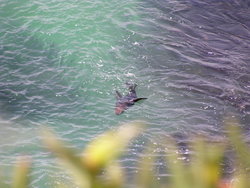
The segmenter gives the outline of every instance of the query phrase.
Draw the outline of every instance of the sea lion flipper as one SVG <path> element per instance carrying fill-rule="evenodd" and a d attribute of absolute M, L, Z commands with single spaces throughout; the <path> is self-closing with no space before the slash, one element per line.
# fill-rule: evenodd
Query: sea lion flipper
<path fill-rule="evenodd" d="M 117 90 L 116 92 L 116 97 L 117 99 L 122 98 L 122 96 Z"/>
<path fill-rule="evenodd" d="M 148 98 L 136 98 L 132 100 L 134 101 L 132 102 L 135 102 L 146 99 Z"/>

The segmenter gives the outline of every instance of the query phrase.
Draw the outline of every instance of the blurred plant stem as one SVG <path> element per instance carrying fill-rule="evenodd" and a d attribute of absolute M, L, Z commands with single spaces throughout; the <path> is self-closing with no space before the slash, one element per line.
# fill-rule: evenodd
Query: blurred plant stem
<path fill-rule="evenodd" d="M 27 188 L 29 185 L 30 181 L 29 177 L 30 167 L 31 165 L 30 160 L 26 157 L 21 157 L 18 161 L 15 168 L 13 178 L 12 184 L 12 188 Z"/>

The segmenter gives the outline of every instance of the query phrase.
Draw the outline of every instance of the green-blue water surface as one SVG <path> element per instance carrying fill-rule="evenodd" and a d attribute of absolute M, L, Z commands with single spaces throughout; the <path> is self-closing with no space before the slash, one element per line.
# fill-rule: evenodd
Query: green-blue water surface
<path fill-rule="evenodd" d="M 53 176 L 57 183 L 66 182 L 67 178 L 64 174 L 55 172 L 54 162 L 47 151 L 42 149 L 39 131 L 41 126 L 52 127 L 63 140 L 80 150 L 89 142 L 105 131 L 112 129 L 125 122 L 135 120 L 145 120 L 149 125 L 142 137 L 129 149 L 127 158 L 122 159 L 126 168 L 136 171 L 137 156 L 144 146 L 144 141 L 158 144 L 168 135 L 182 135 L 178 138 L 191 134 L 208 135 L 216 138 L 222 135 L 222 119 L 227 114 L 240 117 L 243 127 L 247 128 L 249 124 L 250 73 L 249 68 L 250 27 L 248 5 L 244 2 L 224 1 L 220 2 L 196 1 L 130 0 L 124 1 L 104 0 L 85 1 L 73 0 L 63 1 L 55 0 L 51 1 L 39 0 L 34 1 L 2 0 L 0 6 L 0 117 L 1 124 L 0 143 L 0 164 L 7 172 L 18 156 L 29 155 L 34 162 L 32 177 L 32 187 L 53 187 Z M 135 105 L 120 116 L 114 115 L 115 89 L 126 95 L 127 89 L 124 82 L 138 83 L 137 95 L 148 99 Z"/>

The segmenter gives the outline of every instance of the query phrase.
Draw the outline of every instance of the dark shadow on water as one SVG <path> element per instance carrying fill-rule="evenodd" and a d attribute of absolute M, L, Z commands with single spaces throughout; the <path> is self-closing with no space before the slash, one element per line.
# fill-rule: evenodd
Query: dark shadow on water
<path fill-rule="evenodd" d="M 14 120 L 29 120 L 34 121 L 45 120 L 59 113 L 61 114 L 66 113 L 71 110 L 74 110 L 71 104 L 76 101 L 77 88 L 71 87 L 64 78 L 65 68 L 60 65 L 61 60 L 58 54 L 58 50 L 56 46 L 52 44 L 47 44 L 32 35 L 32 31 L 27 30 L 23 30 L 19 27 L 15 27 L 16 23 L 9 23 L 7 24 L 1 24 L 1 32 L 9 33 L 4 36 L 4 40 L 0 40 L 0 55 L 1 59 L 0 70 L 0 113 L 2 118 Z M 9 32 L 11 30 L 14 32 Z"/>
<path fill-rule="evenodd" d="M 140 52 L 146 57 L 146 64 L 153 68 L 152 75 L 161 82 L 161 87 L 176 94 L 176 96 L 185 96 L 189 97 L 193 102 L 200 101 L 209 107 L 212 103 L 216 108 L 216 117 L 219 113 L 221 117 L 227 113 L 228 109 L 233 108 L 240 117 L 244 125 L 248 128 L 250 112 L 250 73 L 249 64 L 250 60 L 249 56 L 250 42 L 250 23 L 249 2 L 244 0 L 238 1 L 234 0 L 226 1 L 190 1 L 184 0 L 178 1 L 148 0 L 148 8 L 145 4 L 143 11 L 150 11 L 152 19 L 148 18 L 145 19 L 150 29 L 141 32 L 148 38 L 141 46 Z M 186 97 L 182 98 L 186 101 Z"/>

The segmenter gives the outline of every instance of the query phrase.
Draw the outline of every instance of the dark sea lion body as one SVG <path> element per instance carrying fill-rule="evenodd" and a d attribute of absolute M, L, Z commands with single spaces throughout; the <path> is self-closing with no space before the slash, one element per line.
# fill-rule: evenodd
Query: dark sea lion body
<path fill-rule="evenodd" d="M 117 90 L 116 93 L 116 98 L 117 100 L 115 109 L 115 113 L 116 115 L 120 115 L 122 113 L 127 109 L 135 104 L 135 102 L 136 102 L 143 99 L 148 99 L 146 98 L 139 98 L 137 97 L 135 89 L 137 85 L 136 84 L 130 85 L 132 84 L 127 84 L 129 87 L 129 92 L 126 96 L 122 96 Z"/>

